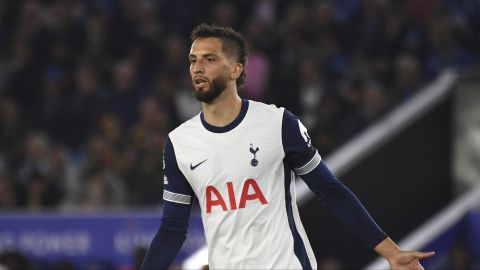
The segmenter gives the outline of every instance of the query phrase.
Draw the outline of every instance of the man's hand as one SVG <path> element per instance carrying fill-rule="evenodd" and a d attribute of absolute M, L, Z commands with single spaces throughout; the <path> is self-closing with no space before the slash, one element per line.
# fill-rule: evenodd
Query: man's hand
<path fill-rule="evenodd" d="M 435 252 L 427 252 L 407 251 L 401 251 L 386 260 L 389 262 L 389 263 L 392 270 L 402 270 L 406 269 L 411 270 L 422 270 L 424 269 L 420 263 L 419 260 L 431 257 L 435 255 Z"/>
<path fill-rule="evenodd" d="M 388 262 L 392 270 L 422 270 L 424 269 L 420 263 L 419 260 L 431 257 L 435 255 L 435 252 L 402 251 L 390 238 L 386 238 L 375 247 L 375 251 L 380 255 L 384 257 Z"/>

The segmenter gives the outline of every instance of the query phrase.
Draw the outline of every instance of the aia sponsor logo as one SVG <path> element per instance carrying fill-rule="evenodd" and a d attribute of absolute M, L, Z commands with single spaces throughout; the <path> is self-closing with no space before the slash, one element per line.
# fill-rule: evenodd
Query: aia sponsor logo
<path fill-rule="evenodd" d="M 227 182 L 225 186 L 218 188 L 212 185 L 206 186 L 206 212 L 207 214 L 211 213 L 213 209 L 217 208 L 221 208 L 224 212 L 227 211 L 240 209 L 245 208 L 247 201 L 257 201 L 258 204 L 264 205 L 269 204 L 257 183 L 255 179 L 247 179 L 243 184 L 242 191 L 238 200 L 237 196 L 234 191 L 233 182 Z"/>

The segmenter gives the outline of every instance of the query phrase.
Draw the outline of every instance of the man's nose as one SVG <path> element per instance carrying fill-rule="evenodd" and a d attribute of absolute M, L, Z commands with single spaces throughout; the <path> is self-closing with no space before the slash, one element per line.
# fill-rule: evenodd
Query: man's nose
<path fill-rule="evenodd" d="M 202 63 L 200 62 L 202 61 L 198 61 L 194 63 L 193 70 L 194 74 L 200 74 L 204 72 L 204 68 Z"/>

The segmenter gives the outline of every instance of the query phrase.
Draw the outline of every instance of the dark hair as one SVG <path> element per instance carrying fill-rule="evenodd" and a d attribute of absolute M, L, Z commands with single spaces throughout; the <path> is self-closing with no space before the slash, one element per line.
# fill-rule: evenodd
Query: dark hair
<path fill-rule="evenodd" d="M 238 62 L 242 64 L 245 67 L 239 77 L 236 81 L 237 87 L 240 87 L 244 84 L 246 76 L 245 71 L 248 53 L 246 48 L 245 41 L 241 33 L 236 31 L 230 27 L 223 27 L 215 25 L 210 25 L 206 23 L 203 23 L 195 27 L 190 36 L 192 42 L 199 38 L 204 38 L 213 37 L 220 38 L 223 43 L 223 51 L 228 54 L 236 57 Z"/>

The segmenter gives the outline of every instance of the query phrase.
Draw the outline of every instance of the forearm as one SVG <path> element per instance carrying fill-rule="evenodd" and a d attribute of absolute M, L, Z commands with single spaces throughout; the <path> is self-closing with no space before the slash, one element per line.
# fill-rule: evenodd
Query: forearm
<path fill-rule="evenodd" d="M 332 213 L 340 223 L 346 226 L 349 231 L 368 246 L 368 247 L 373 249 L 378 244 L 388 237 L 386 235 L 378 226 L 368 212 L 353 193 L 347 188 L 345 187 L 334 201 L 327 200 L 326 207 L 330 213 Z"/>
<path fill-rule="evenodd" d="M 165 201 L 163 207 L 163 213 L 162 222 L 159 230 L 152 241 L 143 262 L 141 269 L 143 270 L 158 269 L 160 270 L 167 269 L 174 259 L 181 248 L 186 239 L 186 236 L 191 205 L 180 204 L 167 201 Z"/>
<path fill-rule="evenodd" d="M 334 215 L 339 222 L 347 227 L 355 236 L 361 240 L 372 249 L 387 237 L 383 231 L 379 228 L 370 215 L 357 198 L 350 190 L 337 180 L 322 161 L 314 170 L 307 174 L 301 176 L 310 188 L 317 196 L 322 204 L 328 211 Z"/>
<path fill-rule="evenodd" d="M 186 237 L 184 233 L 173 231 L 160 229 L 155 236 L 151 243 L 140 269 L 143 270 L 149 270 L 158 269 L 160 270 L 167 269 L 170 264 L 172 263 L 182 246 L 185 241 Z"/>

